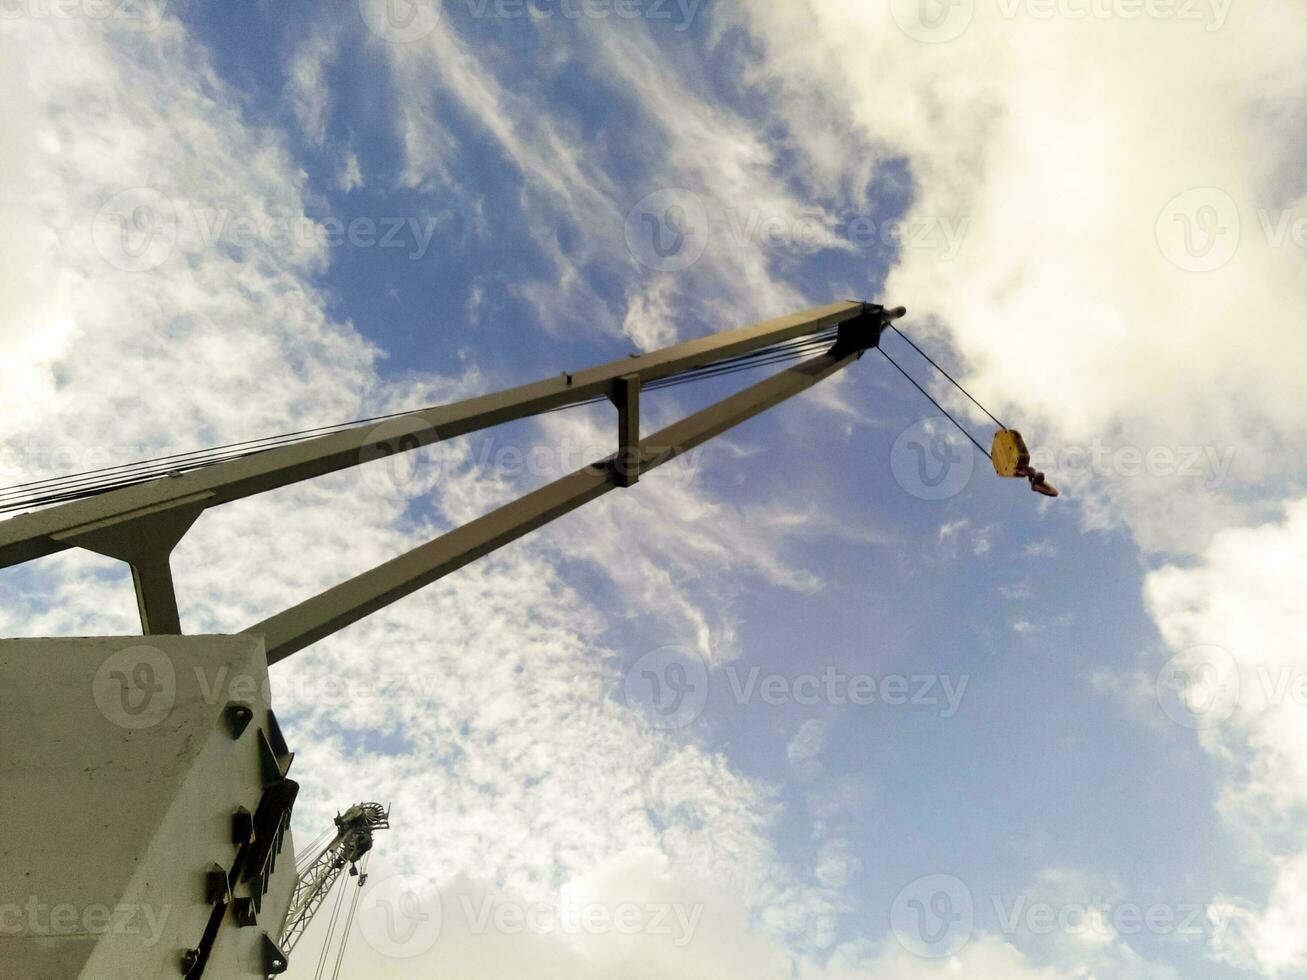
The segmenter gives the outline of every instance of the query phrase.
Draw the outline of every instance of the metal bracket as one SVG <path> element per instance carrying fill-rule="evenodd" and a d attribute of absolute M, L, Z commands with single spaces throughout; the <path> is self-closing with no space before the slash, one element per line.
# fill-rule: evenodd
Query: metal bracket
<path fill-rule="evenodd" d="M 227 905 L 232 899 L 227 871 L 215 862 L 211 864 L 205 873 L 206 905 Z"/>
<path fill-rule="evenodd" d="M 878 304 L 864 303 L 861 315 L 840 324 L 835 344 L 830 353 L 839 356 L 855 353 L 860 357 L 868 349 L 879 346 L 881 336 L 893 321 L 906 315 L 906 307 L 886 308 Z"/>
<path fill-rule="evenodd" d="M 238 806 L 232 814 L 232 844 L 238 847 L 250 843 L 254 836 L 254 826 L 253 817 L 249 810 L 242 806 Z"/>
<path fill-rule="evenodd" d="M 609 398 L 618 409 L 618 450 L 613 462 L 613 473 L 618 487 L 628 488 L 637 484 L 640 476 L 641 462 L 640 437 L 640 395 L 642 388 L 641 378 L 637 373 L 615 379 Z"/>
<path fill-rule="evenodd" d="M 224 721 L 232 740 L 238 740 L 246 729 L 253 716 L 253 710 L 249 705 L 237 702 L 230 702 L 225 706 L 223 714 Z"/>
<path fill-rule="evenodd" d="M 276 737 L 270 739 L 263 729 L 259 729 L 258 736 L 261 776 L 265 788 L 277 784 L 285 778 L 293 759 L 293 753 L 284 750 L 284 740 L 278 747 L 279 731 Z"/>
<path fill-rule="evenodd" d="M 238 927 L 250 927 L 258 925 L 258 917 L 259 909 L 255 897 L 238 897 L 232 904 L 234 921 Z"/>
<path fill-rule="evenodd" d="M 289 957 L 266 932 L 262 938 L 262 966 L 268 975 L 278 975 L 287 971 Z"/>
<path fill-rule="evenodd" d="M 157 508 L 149 508 L 79 526 L 50 535 L 54 540 L 128 563 L 131 567 L 143 634 L 148 635 L 180 635 L 182 631 L 169 560 L 171 552 L 204 511 L 212 494 L 206 493 L 181 504 L 173 503 Z"/>

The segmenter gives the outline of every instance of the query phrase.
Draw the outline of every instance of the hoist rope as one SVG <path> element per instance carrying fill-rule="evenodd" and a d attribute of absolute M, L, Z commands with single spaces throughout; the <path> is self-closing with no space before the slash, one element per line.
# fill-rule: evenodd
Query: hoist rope
<path fill-rule="evenodd" d="M 337 889 L 337 895 L 333 911 L 328 923 L 326 936 L 324 937 L 316 970 L 314 976 L 314 980 L 321 980 L 325 966 L 329 950 L 344 896 L 344 889 Z"/>
<path fill-rule="evenodd" d="M 366 878 L 366 870 L 371 851 L 364 855 L 359 868 L 360 872 L 359 883 L 354 892 L 346 918 L 341 942 L 332 976 L 333 980 L 338 980 L 351 934 L 357 906 L 363 883 Z"/>
<path fill-rule="evenodd" d="M 880 351 L 889 362 L 915 387 L 960 431 L 988 458 L 992 458 L 991 453 L 965 428 L 922 386 L 905 371 L 882 347 Z"/>
<path fill-rule="evenodd" d="M 941 374 L 955 386 L 958 390 L 991 418 L 1000 429 L 1008 428 L 982 404 L 975 398 L 943 368 L 932 358 L 912 341 L 908 336 L 891 323 L 890 327 Z"/>
<path fill-rule="evenodd" d="M 194 470 L 308 440 L 327 434 L 413 414 L 413 410 L 401 412 L 224 445 L 203 450 L 190 451 L 28 482 L 0 489 L 0 513 L 65 502 L 144 483 L 173 473 Z M 657 390 L 796 359 L 818 350 L 834 341 L 837 331 L 829 330 L 774 345 L 655 381 L 646 386 L 647 390 Z M 603 396 L 550 410 L 557 411 L 606 401 Z"/>
<path fill-rule="evenodd" d="M 144 483 L 175 473 L 191 471 L 362 426 L 413 415 L 414 409 L 331 425 L 308 428 L 276 436 L 229 443 L 207 449 L 176 453 L 131 463 L 119 464 L 60 476 L 31 481 L 0 489 L 0 514 L 70 501 Z M 655 391 L 795 360 L 816 352 L 835 341 L 838 330 L 831 329 L 725 359 L 648 383 L 644 390 Z M 891 324 L 891 328 L 937 371 L 1003 429 L 1003 423 L 909 337 Z M 881 347 L 881 353 L 988 457 L 989 452 Z M 605 396 L 596 397 L 536 414 L 545 414 L 605 402 Z"/>

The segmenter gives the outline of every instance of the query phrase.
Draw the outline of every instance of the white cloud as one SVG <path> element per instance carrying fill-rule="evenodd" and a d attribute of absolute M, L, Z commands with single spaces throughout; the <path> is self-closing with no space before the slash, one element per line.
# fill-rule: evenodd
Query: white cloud
<path fill-rule="evenodd" d="M 1307 968 L 1307 937 L 1300 925 L 1307 899 L 1307 840 L 1301 832 L 1307 813 L 1307 654 L 1302 641 L 1302 601 L 1307 592 L 1307 499 L 1289 505 L 1282 522 L 1219 533 L 1198 565 L 1166 567 L 1149 575 L 1146 591 L 1150 609 L 1169 647 L 1179 655 L 1198 653 L 1192 670 L 1219 669 L 1227 656 L 1235 669 L 1224 681 L 1235 686 L 1236 698 L 1206 715 L 1195 716 L 1201 743 L 1224 765 L 1229 777 L 1220 805 L 1270 875 L 1271 886 L 1260 913 L 1240 918 L 1233 932 L 1246 943 L 1246 953 L 1270 976 Z"/>
<path fill-rule="evenodd" d="M 886 286 L 887 295 L 912 309 L 908 327 L 920 335 L 947 328 L 972 370 L 964 381 L 981 399 L 1025 426 L 1034 444 L 1057 451 L 1050 477 L 1087 504 L 1097 524 L 1125 517 L 1143 547 L 1197 551 L 1216 530 L 1249 516 L 1299 464 L 1307 425 L 1293 406 L 1304 381 L 1303 248 L 1267 240 L 1257 216 L 1299 217 L 1303 190 L 1292 165 L 1303 130 L 1307 70 L 1299 56 L 1307 31 L 1307 11 L 1291 2 L 1238 6 L 1223 20 L 1114 16 L 1077 18 L 1031 14 L 1024 3 L 979 2 L 960 36 L 948 43 L 922 44 L 895 25 L 915 4 L 870 5 L 842 0 L 809 0 L 803 3 L 752 5 L 727 15 L 745 23 L 767 52 L 752 74 L 771 90 L 807 166 L 831 169 L 830 126 L 840 133 L 844 174 L 862 172 L 867 157 L 907 156 L 915 187 L 908 222 L 968 219 L 965 244 L 951 261 L 931 248 L 904 247 Z M 1165 211 L 1173 198 L 1192 187 L 1213 187 L 1235 199 L 1243 228 L 1231 262 L 1207 273 L 1189 271 L 1168 236 L 1186 220 L 1208 222 L 1220 209 L 1201 194 L 1180 216 Z M 1234 466 L 1224 477 L 1207 462 L 1234 451 Z M 1245 51 L 1260 52 L 1250 70 Z"/>
<path fill-rule="evenodd" d="M 1172 566 L 1149 577 L 1150 611 L 1174 651 L 1196 642 L 1229 644 L 1244 671 L 1301 664 L 1292 611 L 1302 602 L 1300 504 L 1284 526 L 1253 527 L 1300 483 L 1307 428 L 1299 394 L 1307 382 L 1303 248 L 1284 232 L 1304 215 L 1299 146 L 1305 129 L 1307 10 L 1294 2 L 1175 6 L 1133 17 L 1124 7 L 981 2 L 952 6 L 947 40 L 911 18 L 921 5 L 812 0 L 804 3 L 753 5 L 723 14 L 748 29 L 767 54 L 751 76 L 770 91 L 806 163 L 831 176 L 864 172 L 866 159 L 906 156 L 914 187 L 908 222 L 965 221 L 966 241 L 951 259 L 930 248 L 904 247 L 885 292 L 913 312 L 907 326 L 918 334 L 947 333 L 970 366 L 964 384 L 1031 436 L 1053 481 L 1080 503 L 1090 527 L 1124 523 L 1144 550 L 1205 556 L 1199 567 Z M 1287 925 L 1299 907 L 1300 795 L 1307 717 L 1249 695 L 1227 726 L 1200 731 L 1202 743 L 1232 766 L 1221 809 L 1241 826 L 1255 814 L 1295 842 L 1270 856 L 1278 881 L 1249 939 L 1252 957 L 1268 973 L 1303 967 L 1304 947 Z M 1139 684 L 1099 680 L 1102 686 L 1138 691 Z M 1049 557 L 1052 547 L 1027 546 L 1030 557 Z M 831 132 L 838 132 L 844 151 L 832 153 Z"/>
<path fill-rule="evenodd" d="M 807 719 L 800 726 L 787 746 L 787 757 L 792 765 L 802 767 L 812 765 L 825 750 L 829 732 L 829 723 L 819 719 Z"/>
<path fill-rule="evenodd" d="M 947 521 L 938 528 L 937 536 L 941 552 L 952 559 L 957 556 L 960 544 L 965 532 L 968 539 L 967 546 L 973 557 L 982 557 L 990 552 L 998 527 L 996 523 L 972 529 L 970 518 L 960 518 L 954 521 Z"/>
<path fill-rule="evenodd" d="M 340 190 L 347 192 L 363 187 L 364 179 L 358 157 L 352 150 L 346 150 L 343 156 L 337 180 L 337 184 Z"/>
<path fill-rule="evenodd" d="M 1033 593 L 1033 586 L 1027 579 L 1010 585 L 1002 585 L 997 588 L 997 592 L 1002 598 L 1012 600 L 1022 600 L 1030 598 Z"/>
<path fill-rule="evenodd" d="M 286 97 L 307 140 L 321 145 L 325 140 L 332 93 L 326 77 L 337 57 L 339 27 L 328 17 L 314 20 L 312 27 L 296 48 L 290 61 L 285 89 Z"/>
<path fill-rule="evenodd" d="M 513 286 L 553 325 L 594 329 L 617 323 L 640 346 L 654 346 L 686 334 L 688 323 L 735 324 L 811 305 L 776 269 L 803 253 L 844 244 L 830 231 L 835 218 L 805 201 L 777 176 L 775 150 L 748 120 L 701 98 L 685 79 L 691 68 L 667 61 L 672 55 L 641 32 L 601 30 L 567 37 L 581 49 L 570 56 L 587 58 L 629 100 L 638 117 L 623 132 L 647 172 L 619 182 L 611 147 L 587 136 L 567 107 L 549 103 L 531 91 L 502 85 L 494 54 L 464 43 L 448 17 L 419 42 L 406 45 L 374 44 L 375 54 L 389 64 L 396 84 L 396 116 L 407 150 L 406 181 L 415 186 L 458 186 L 460 145 L 441 110 L 440 100 L 455 100 L 523 177 L 522 199 L 525 230 L 550 267 L 551 276 Z M 665 194 L 692 213 L 688 230 L 705 244 L 702 258 L 674 274 L 651 267 L 628 246 L 627 219 L 647 194 Z M 591 288 L 596 275 L 620 281 L 625 297 L 616 309 Z M 537 23 L 545 65 L 559 57 L 559 38 Z M 560 244 L 559 227 L 580 227 L 581 233 Z"/>

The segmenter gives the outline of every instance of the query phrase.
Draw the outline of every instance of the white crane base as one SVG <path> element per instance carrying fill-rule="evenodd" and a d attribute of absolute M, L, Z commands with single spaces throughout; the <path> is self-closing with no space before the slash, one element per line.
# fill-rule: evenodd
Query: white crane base
<path fill-rule="evenodd" d="M 296 874 L 287 818 L 280 815 L 274 829 L 238 844 L 242 825 L 255 826 L 261 800 L 293 796 L 294 784 L 284 778 L 290 761 L 269 704 L 267 667 L 261 635 L 15 639 L 0 641 L 0 895 L 0 976 L 27 980 L 262 977 L 285 970 L 275 951 Z"/>

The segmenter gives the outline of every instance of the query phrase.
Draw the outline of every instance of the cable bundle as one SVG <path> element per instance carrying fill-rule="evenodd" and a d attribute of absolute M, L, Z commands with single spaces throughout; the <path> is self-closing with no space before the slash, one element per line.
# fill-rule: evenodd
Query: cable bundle
<path fill-rule="evenodd" d="M 406 416 L 417 410 L 401 412 L 224 445 L 207 449 L 180 453 L 19 484 L 0 490 L 0 513 L 30 509 L 98 495 L 111 490 L 138 485 L 173 474 L 201 469 L 226 461 L 244 458 L 276 448 L 359 427 Z M 645 390 L 657 390 L 797 359 L 834 344 L 837 330 L 828 331 L 775 345 L 656 381 L 645 386 Z M 596 397 L 555 411 L 603 402 L 604 398 Z"/>

